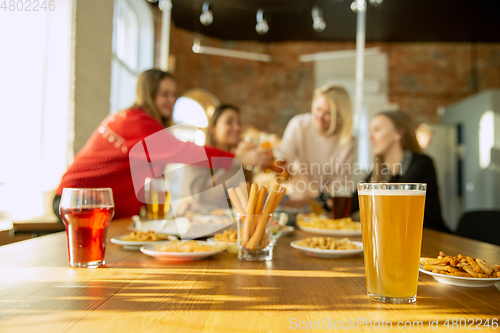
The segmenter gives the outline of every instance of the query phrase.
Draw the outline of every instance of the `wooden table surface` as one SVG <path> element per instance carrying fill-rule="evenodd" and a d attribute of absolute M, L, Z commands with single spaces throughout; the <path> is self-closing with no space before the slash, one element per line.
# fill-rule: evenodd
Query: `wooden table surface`
<path fill-rule="evenodd" d="M 440 331 L 459 327 L 460 319 L 470 328 L 497 331 L 484 325 L 487 319 L 490 324 L 500 320 L 500 283 L 493 287 L 479 288 L 457 287 L 436 282 L 428 275 L 420 274 L 417 303 L 407 305 L 380 304 L 367 298 L 362 256 L 340 259 L 324 259 L 310 257 L 288 245 L 292 240 L 305 238 L 307 234 L 297 231 L 278 240 L 273 261 L 267 262 L 245 262 L 226 252 L 204 260 L 188 262 L 164 262 L 108 242 L 105 268 L 91 269 L 77 269 L 68 267 L 65 233 L 59 233 L 0 247 L 0 332 L 250 332 L 285 332 L 306 327 L 308 332 L 317 332 L 344 325 L 344 329 L 364 331 L 382 327 L 396 329 L 405 327 L 420 331 L 435 331 L 436 323 Z M 424 234 L 422 256 L 436 256 L 440 250 L 453 255 L 460 253 L 482 258 L 491 263 L 500 263 L 500 247 L 459 237 L 426 230 Z M 107 238 L 127 233 L 128 219 L 111 222 Z M 457 325 L 453 327 L 453 318 L 457 318 Z M 449 318 L 449 327 L 445 326 Z"/>

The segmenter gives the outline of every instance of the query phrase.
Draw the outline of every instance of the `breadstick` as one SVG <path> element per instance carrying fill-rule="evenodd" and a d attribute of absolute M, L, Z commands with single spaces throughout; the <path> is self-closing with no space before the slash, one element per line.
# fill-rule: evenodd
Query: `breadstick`
<path fill-rule="evenodd" d="M 277 196 L 278 192 L 279 184 L 275 183 L 270 192 L 270 194 L 265 204 L 264 208 L 257 225 L 255 231 L 246 245 L 246 249 L 254 250 L 256 249 L 264 234 L 268 220 L 274 206 Z"/>
<path fill-rule="evenodd" d="M 258 196 L 256 207 L 255 210 L 255 215 L 259 215 L 262 213 L 264 206 L 264 202 L 267 192 L 267 188 L 263 186 L 259 189 L 257 197 Z M 254 222 L 253 227 L 252 233 L 253 233 L 256 227 L 257 223 L 257 221 Z"/>
<path fill-rule="evenodd" d="M 255 183 L 251 186 L 249 202 L 248 208 L 246 214 L 246 220 L 244 226 L 242 238 L 241 243 L 244 248 L 248 241 L 249 240 L 251 231 L 253 231 L 253 223 L 255 215 L 254 215 L 257 202 L 257 197 L 258 187 Z"/>
<path fill-rule="evenodd" d="M 276 201 L 275 205 L 271 213 L 273 213 L 276 209 L 277 207 L 280 203 L 284 196 L 286 192 L 286 188 L 282 187 L 280 187 L 280 192 L 278 193 L 278 197 Z"/>
<path fill-rule="evenodd" d="M 238 214 L 243 215 L 245 214 L 244 210 L 239 200 L 234 188 L 230 188 L 227 190 L 230 198 L 231 202 L 233 206 L 236 210 Z"/>
<path fill-rule="evenodd" d="M 284 196 L 286 192 L 286 188 L 279 186 L 278 197 L 277 195 L 276 201 L 274 207 L 271 212 L 272 215 L 280 203 Z M 261 246 L 262 248 L 266 247 L 268 242 L 266 234 L 264 232 L 264 234 L 261 241 Z"/>
<path fill-rule="evenodd" d="M 245 215 L 248 209 L 248 196 L 246 192 L 242 192 L 244 191 L 239 187 L 238 186 L 235 190 L 238 197 L 243 208 L 243 209 Z"/>

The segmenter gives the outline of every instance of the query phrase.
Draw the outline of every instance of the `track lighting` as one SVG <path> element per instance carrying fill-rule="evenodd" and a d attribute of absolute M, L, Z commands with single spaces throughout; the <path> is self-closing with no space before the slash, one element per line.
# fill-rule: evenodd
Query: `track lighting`
<path fill-rule="evenodd" d="M 209 2 L 204 2 L 202 8 L 202 13 L 200 16 L 200 21 L 203 25 L 208 26 L 213 23 L 213 15 L 211 9 L 210 11 L 210 6 Z"/>
<path fill-rule="evenodd" d="M 350 7 L 353 12 L 362 11 L 360 12 L 366 11 L 366 1 L 364 0 L 354 0 L 351 4 L 351 6 Z"/>
<path fill-rule="evenodd" d="M 322 11 L 319 7 L 315 6 L 312 10 L 313 28 L 316 32 L 321 32 L 325 30 L 326 26 L 326 24 L 324 20 Z"/>
<path fill-rule="evenodd" d="M 256 17 L 257 23 L 255 28 L 257 33 L 261 35 L 263 35 L 267 33 L 269 29 L 269 26 L 266 19 L 263 16 L 263 11 L 262 9 L 258 9 Z"/>

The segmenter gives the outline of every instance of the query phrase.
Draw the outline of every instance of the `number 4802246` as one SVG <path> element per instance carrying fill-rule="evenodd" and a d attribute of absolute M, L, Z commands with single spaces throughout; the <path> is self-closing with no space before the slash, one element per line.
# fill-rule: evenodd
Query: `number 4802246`
<path fill-rule="evenodd" d="M 45 0 L 41 1 L 37 0 L 3 0 L 0 6 L 0 10 L 7 11 L 32 11 L 36 12 L 41 11 L 54 11 L 56 7 L 55 6 L 55 0 Z"/>
<path fill-rule="evenodd" d="M 497 329 L 499 325 L 497 317 L 492 319 L 488 318 L 485 320 L 479 318 L 475 319 L 471 318 L 466 319 L 464 318 L 457 319 L 456 317 L 452 319 L 447 319 L 443 325 L 448 328 L 455 329 L 477 329 L 490 328 Z"/>

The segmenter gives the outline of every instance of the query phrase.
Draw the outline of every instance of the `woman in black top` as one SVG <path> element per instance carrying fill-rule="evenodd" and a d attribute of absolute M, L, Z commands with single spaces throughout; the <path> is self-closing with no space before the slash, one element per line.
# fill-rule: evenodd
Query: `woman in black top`
<path fill-rule="evenodd" d="M 370 141 L 375 157 L 372 171 L 365 181 L 376 182 L 403 183 L 427 183 L 427 187 L 424 218 L 424 227 L 450 233 L 442 218 L 438 187 L 435 169 L 431 158 L 423 154 L 421 149 L 416 139 L 414 123 L 408 115 L 400 111 L 390 111 L 377 114 L 370 123 Z M 352 214 L 359 211 L 358 192 L 353 195 L 351 210 Z"/>

